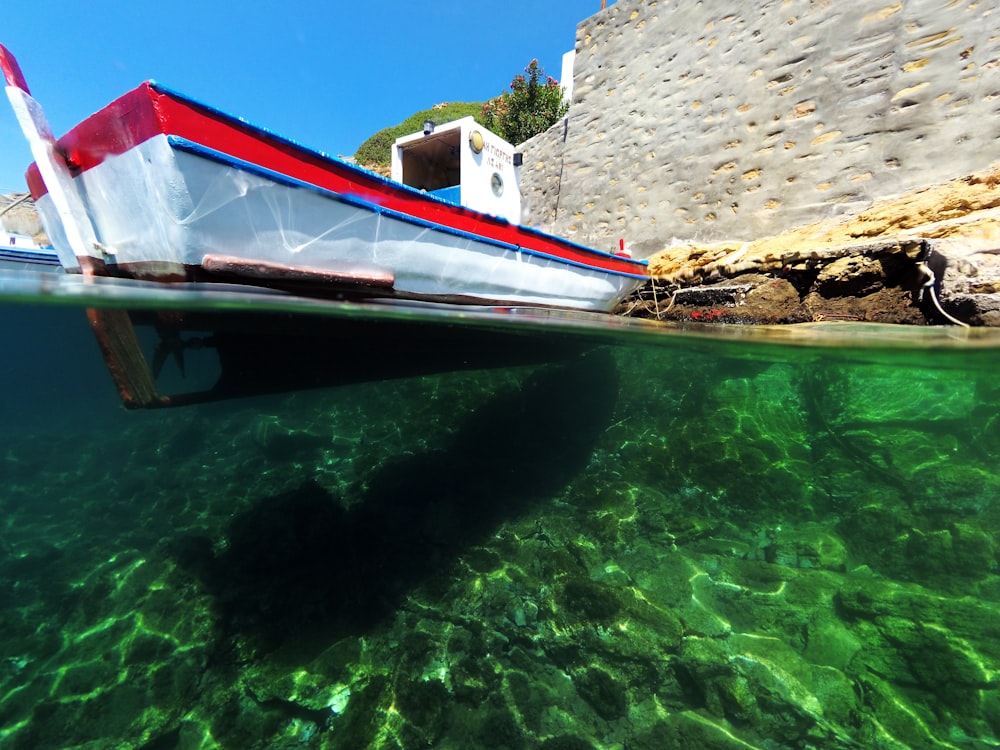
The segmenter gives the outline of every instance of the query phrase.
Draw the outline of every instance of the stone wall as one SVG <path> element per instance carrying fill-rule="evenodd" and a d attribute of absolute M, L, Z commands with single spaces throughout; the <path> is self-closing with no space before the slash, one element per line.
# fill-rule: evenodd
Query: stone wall
<path fill-rule="evenodd" d="M 836 215 L 855 213 L 876 199 L 967 174 L 1000 159 L 1000 9 L 995 2 L 969 0 L 767 0 L 739 5 L 725 0 L 622 0 L 580 23 L 577 30 L 573 104 L 565 121 L 526 143 L 522 182 L 526 222 L 595 247 L 611 250 L 621 236 L 641 258 L 677 241 L 749 240 Z"/>
<path fill-rule="evenodd" d="M 31 236 L 40 235 L 43 231 L 40 219 L 33 201 L 22 193 L 0 194 L 0 228 L 15 233 Z"/>

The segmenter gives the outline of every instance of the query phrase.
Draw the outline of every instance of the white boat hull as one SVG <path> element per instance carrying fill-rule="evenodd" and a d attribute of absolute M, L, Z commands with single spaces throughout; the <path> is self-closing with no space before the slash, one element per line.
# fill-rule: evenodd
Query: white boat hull
<path fill-rule="evenodd" d="M 159 135 L 78 175 L 73 181 L 91 220 L 97 241 L 90 249 L 90 259 L 114 271 L 116 266 L 133 276 L 153 278 L 184 278 L 192 268 L 201 267 L 206 256 L 235 256 L 255 262 L 338 273 L 375 270 L 394 276 L 393 294 L 404 297 L 554 306 L 606 311 L 637 286 L 635 278 L 570 263 L 441 226 L 294 181 L 198 148 L 177 148 L 169 136 Z M 48 194 L 39 198 L 38 206 L 55 246 L 68 245 Z"/>

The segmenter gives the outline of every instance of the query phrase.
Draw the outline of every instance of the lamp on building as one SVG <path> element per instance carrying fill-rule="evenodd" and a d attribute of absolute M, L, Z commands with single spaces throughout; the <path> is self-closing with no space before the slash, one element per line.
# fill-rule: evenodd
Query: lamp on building
<path fill-rule="evenodd" d="M 423 135 L 427 136 L 433 133 L 435 129 L 435 124 L 433 120 L 424 120 L 423 127 Z"/>
<path fill-rule="evenodd" d="M 485 144 L 484 137 L 479 130 L 473 130 L 469 136 L 469 144 L 474 153 L 481 153 Z"/>

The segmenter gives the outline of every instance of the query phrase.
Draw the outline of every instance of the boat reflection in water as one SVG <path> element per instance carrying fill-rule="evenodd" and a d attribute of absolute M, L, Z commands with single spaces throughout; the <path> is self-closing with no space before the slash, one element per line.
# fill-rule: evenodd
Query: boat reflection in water
<path fill-rule="evenodd" d="M 315 300 L 241 285 L 187 284 L 179 286 L 62 274 L 9 273 L 0 278 L 0 291 L 38 292 L 38 299 L 79 306 L 82 301 L 105 363 L 124 405 L 129 408 L 159 408 L 248 396 L 455 371 L 559 362 L 575 357 L 605 340 L 604 328 L 626 327 L 630 322 L 602 314 L 535 309 L 471 307 L 384 301 L 374 302 Z M 536 335 L 522 324 L 542 319 L 565 329 L 565 335 Z"/>
<path fill-rule="evenodd" d="M 123 310 L 91 309 L 87 313 L 123 402 L 128 407 L 174 406 L 198 402 L 461 370 L 504 367 L 560 361 L 580 353 L 591 346 L 587 341 L 565 340 L 554 346 L 552 342 L 505 331 L 401 320 L 327 319 L 296 312 L 277 316 L 250 312 Z M 170 394 L 162 393 L 156 383 L 167 367 L 176 366 L 178 374 L 186 375 L 188 361 L 196 357 L 202 369 L 214 358 L 219 377 L 207 390 Z M 151 348 L 148 333 L 154 334 Z"/>

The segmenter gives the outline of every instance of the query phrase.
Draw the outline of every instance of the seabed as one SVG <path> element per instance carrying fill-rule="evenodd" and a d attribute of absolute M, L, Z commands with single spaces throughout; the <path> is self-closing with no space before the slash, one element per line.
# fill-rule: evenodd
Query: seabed
<path fill-rule="evenodd" d="M 0 557 L 0 745 L 12 748 L 351 748 L 542 748 L 549 750 L 703 748 L 988 748 L 1000 743 L 1000 583 L 996 553 L 1000 518 L 998 342 L 985 335 L 948 346 L 946 331 L 916 330 L 891 347 L 887 328 L 807 328 L 765 341 L 701 327 L 642 329 L 553 364 L 464 371 L 151 411 L 122 411 L 78 306 L 31 306 L 11 298 L 1 379 L 13 395 L 3 427 Z M 566 330 L 537 322 L 531 335 L 562 337 Z"/>

